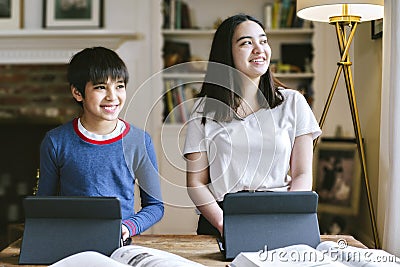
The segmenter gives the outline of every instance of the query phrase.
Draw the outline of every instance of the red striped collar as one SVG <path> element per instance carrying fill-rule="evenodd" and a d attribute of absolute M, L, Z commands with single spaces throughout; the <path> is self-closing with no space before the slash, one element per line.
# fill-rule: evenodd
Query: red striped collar
<path fill-rule="evenodd" d="M 106 140 L 104 140 L 100 141 L 91 139 L 87 137 L 80 132 L 78 128 L 78 118 L 75 118 L 73 121 L 73 127 L 76 134 L 83 140 L 89 143 L 99 145 L 103 145 L 110 144 L 117 141 L 121 140 L 122 138 L 126 136 L 130 129 L 130 124 L 123 120 L 122 120 L 126 126 L 124 131 L 119 135 L 113 138 Z"/>

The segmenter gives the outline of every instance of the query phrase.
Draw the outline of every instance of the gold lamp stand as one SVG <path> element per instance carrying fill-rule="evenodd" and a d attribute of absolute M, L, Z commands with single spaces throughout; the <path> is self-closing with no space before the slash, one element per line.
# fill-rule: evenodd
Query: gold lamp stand
<path fill-rule="evenodd" d="M 330 24 L 335 25 L 338 42 L 341 56 L 333 83 L 323 110 L 319 124 L 322 130 L 326 117 L 327 113 L 333 97 L 338 81 L 340 75 L 343 69 L 345 82 L 347 90 L 348 99 L 351 111 L 353 125 L 359 154 L 361 163 L 365 186 L 367 194 L 368 204 L 372 229 L 374 238 L 375 248 L 380 248 L 379 236 L 378 236 L 373 205 L 370 191 L 369 180 L 367 174 L 365 154 L 363 143 L 357 106 L 355 93 L 351 68 L 352 63 L 350 62 L 349 49 L 355 33 L 357 26 L 360 21 L 360 17 L 349 15 L 345 4 L 343 10 L 343 15 L 330 17 Z M 351 29 L 348 38 L 346 34 L 346 26 Z M 319 140 L 315 138 L 314 143 L 314 149 L 318 141 Z"/>

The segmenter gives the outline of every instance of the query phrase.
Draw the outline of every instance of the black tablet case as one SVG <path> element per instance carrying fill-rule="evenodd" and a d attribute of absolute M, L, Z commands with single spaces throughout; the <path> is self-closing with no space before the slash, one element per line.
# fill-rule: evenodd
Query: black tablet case
<path fill-rule="evenodd" d="M 223 252 L 226 259 L 232 259 L 237 256 L 240 252 L 253 251 L 259 251 L 265 249 L 265 245 L 270 250 L 296 244 L 306 244 L 315 248 L 320 242 L 320 234 L 317 215 L 318 197 L 317 193 L 310 191 L 296 191 L 291 192 L 246 192 L 230 193 L 225 196 L 223 204 L 224 214 L 224 230 Z"/>
<path fill-rule="evenodd" d="M 97 251 L 108 256 L 116 249 L 120 247 L 121 235 L 121 213 L 119 199 L 112 197 L 44 197 L 34 196 L 32 197 L 26 197 L 23 201 L 25 216 L 25 224 L 19 260 L 19 264 L 51 264 L 70 255 L 87 250 Z"/>

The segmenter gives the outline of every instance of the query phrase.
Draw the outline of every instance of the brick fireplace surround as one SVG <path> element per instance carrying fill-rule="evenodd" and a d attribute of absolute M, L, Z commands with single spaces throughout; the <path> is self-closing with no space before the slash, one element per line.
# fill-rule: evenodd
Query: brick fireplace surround
<path fill-rule="evenodd" d="M 66 64 L 20 64 L 14 65 L 9 64 L 5 65 L 0 65 L 0 121 L 4 122 L 11 121 L 51 121 L 60 122 L 64 121 L 77 113 L 79 109 L 78 105 L 73 101 L 66 78 Z"/>

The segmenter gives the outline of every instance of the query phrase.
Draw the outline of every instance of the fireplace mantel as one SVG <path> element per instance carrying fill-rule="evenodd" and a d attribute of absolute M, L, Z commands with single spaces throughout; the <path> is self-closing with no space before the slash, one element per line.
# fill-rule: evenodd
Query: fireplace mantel
<path fill-rule="evenodd" d="M 96 30 L 20 30 L 18 31 L 0 31 L 0 64 L 36 64 L 57 63 L 64 64 L 68 62 L 74 53 L 84 48 L 95 46 L 104 46 L 114 50 L 121 46 L 125 41 L 139 40 L 143 38 L 142 34 L 124 31 Z"/>

